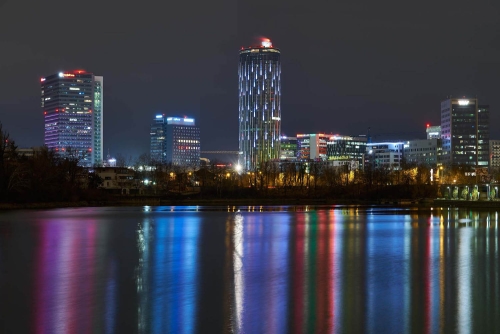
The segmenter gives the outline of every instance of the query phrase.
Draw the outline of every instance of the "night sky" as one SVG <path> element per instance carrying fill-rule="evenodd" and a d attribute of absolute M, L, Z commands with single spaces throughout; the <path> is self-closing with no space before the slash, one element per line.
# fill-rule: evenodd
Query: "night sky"
<path fill-rule="evenodd" d="M 257 36 L 269 37 L 282 53 L 282 133 L 287 134 L 322 132 L 346 134 L 365 134 L 369 126 L 375 141 L 389 136 L 393 139 L 425 138 L 425 123 L 440 125 L 440 101 L 448 95 L 478 97 L 481 104 L 490 104 L 491 139 L 500 139 L 499 116 L 500 100 L 500 3 L 496 1 L 429 1 L 425 2 L 387 1 L 233 1 L 165 1 L 152 3 L 145 1 L 34 1 L 0 0 L 0 121 L 20 147 L 43 145 L 43 116 L 40 104 L 40 78 L 64 70 L 82 69 L 104 76 L 104 150 L 112 155 L 135 156 L 149 151 L 149 126 L 156 113 L 195 117 L 202 134 L 201 150 L 238 150 L 238 105 L 237 82 L 238 53 L 241 46 L 251 45 Z"/>

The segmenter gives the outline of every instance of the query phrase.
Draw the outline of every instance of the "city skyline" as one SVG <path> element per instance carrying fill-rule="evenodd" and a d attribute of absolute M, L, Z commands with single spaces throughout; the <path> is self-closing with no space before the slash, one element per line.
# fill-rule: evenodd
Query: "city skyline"
<path fill-rule="evenodd" d="M 202 150 L 238 150 L 237 53 L 241 46 L 249 45 L 254 37 L 263 35 L 272 39 L 287 56 L 282 62 L 283 134 L 330 132 L 348 134 L 364 134 L 370 126 L 373 135 L 399 132 L 402 128 L 409 134 L 419 133 L 423 124 L 439 124 L 440 102 L 448 95 L 474 97 L 490 105 L 491 139 L 500 138 L 497 90 L 496 79 L 500 73 L 500 66 L 496 61 L 500 55 L 496 34 L 498 5 L 477 4 L 472 10 L 481 12 L 480 21 L 451 27 L 447 22 L 456 21 L 470 22 L 471 9 L 462 9 L 459 2 L 452 10 L 439 3 L 431 12 L 418 9 L 410 14 L 396 2 L 382 10 L 373 4 L 334 4 L 311 8 L 296 2 L 278 2 L 269 5 L 272 11 L 261 11 L 258 3 L 201 4 L 194 15 L 185 4 L 176 5 L 176 15 L 167 22 L 159 21 L 162 6 L 137 9 L 125 6 L 122 18 L 114 18 L 112 4 L 103 4 L 98 12 L 91 11 L 92 2 L 78 14 L 95 14 L 97 25 L 84 28 L 76 26 L 52 40 L 40 41 L 31 31 L 39 25 L 51 30 L 57 22 L 43 19 L 52 15 L 60 17 L 56 24 L 71 24 L 72 18 L 66 15 L 72 8 L 69 4 L 59 3 L 40 4 L 33 2 L 27 11 L 20 4 L 9 2 L 0 5 L 1 31 L 9 31 L 9 35 L 1 35 L 0 44 L 7 52 L 0 55 L 0 120 L 21 148 L 43 144 L 43 129 L 36 84 L 39 77 L 66 69 L 82 68 L 106 76 L 106 113 L 104 117 L 104 152 L 114 155 L 135 156 L 148 151 L 149 137 L 132 138 L 127 130 L 131 123 L 139 133 L 149 133 L 150 116 L 158 113 L 192 115 L 202 129 Z M 83 44 L 74 42 L 72 33 L 94 36 Z M 193 21 L 192 26 L 180 35 L 173 27 Z M 166 45 L 157 44 L 158 39 L 167 40 Z M 251 23 L 258 18 L 258 27 Z"/>

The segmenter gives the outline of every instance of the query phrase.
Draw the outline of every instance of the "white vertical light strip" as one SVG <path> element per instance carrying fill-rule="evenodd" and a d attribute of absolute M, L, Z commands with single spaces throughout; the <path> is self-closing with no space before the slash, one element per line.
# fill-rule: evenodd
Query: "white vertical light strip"
<path fill-rule="evenodd" d="M 457 249 L 458 255 L 457 271 L 458 289 L 458 307 L 457 326 L 459 333 L 471 333 L 471 317 L 472 313 L 471 306 L 472 301 L 471 282 L 472 271 L 471 270 L 472 263 L 471 258 L 471 244 L 472 234 L 474 231 L 472 228 L 467 226 L 467 227 L 458 229 L 458 245 Z"/>
<path fill-rule="evenodd" d="M 238 332 L 241 332 L 243 326 L 242 317 L 243 319 L 244 297 L 244 287 L 243 256 L 243 246 L 244 238 L 243 221 L 243 217 L 241 214 L 237 214 L 235 218 L 233 240 L 234 247 L 233 260 L 233 266 L 235 290 L 236 317 L 236 321 Z"/>

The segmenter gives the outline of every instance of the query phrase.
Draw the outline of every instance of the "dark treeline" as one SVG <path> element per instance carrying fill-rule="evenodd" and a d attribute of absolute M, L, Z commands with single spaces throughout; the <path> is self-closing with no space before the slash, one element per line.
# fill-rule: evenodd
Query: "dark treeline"
<path fill-rule="evenodd" d="M 87 200 L 96 196 L 98 187 L 101 181 L 97 176 L 78 166 L 79 158 L 70 152 L 63 158 L 45 147 L 34 151 L 33 157 L 19 154 L 15 141 L 11 139 L 8 133 L 4 131 L 0 122 L 0 199 L 4 202 L 50 202 Z"/>

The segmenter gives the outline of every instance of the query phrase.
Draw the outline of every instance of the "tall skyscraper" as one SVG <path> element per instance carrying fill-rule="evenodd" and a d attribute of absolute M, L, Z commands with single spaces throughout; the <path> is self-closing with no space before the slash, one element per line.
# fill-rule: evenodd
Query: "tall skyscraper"
<path fill-rule="evenodd" d="M 281 112 L 281 84 L 280 80 L 281 74 L 280 50 L 273 47 L 270 39 L 262 39 L 260 45 L 241 49 L 239 55 L 239 163 L 243 170 L 255 170 L 260 168 L 262 162 L 280 159 Z"/>
<path fill-rule="evenodd" d="M 464 98 L 450 98 L 441 102 L 441 126 L 442 152 L 441 161 L 445 164 L 459 164 L 477 167 L 488 167 L 489 163 L 489 106 L 483 105 L 479 105 L 477 98 L 468 99 Z"/>
<path fill-rule="evenodd" d="M 45 122 L 45 145 L 50 149 L 54 150 L 60 154 L 70 151 L 80 158 L 80 165 L 87 167 L 97 164 L 102 164 L 103 158 L 103 77 L 81 70 L 76 70 L 69 72 L 62 72 L 41 78 L 41 105 L 43 110 Z"/>
<path fill-rule="evenodd" d="M 150 152 L 152 160 L 162 163 L 171 163 L 177 166 L 182 166 L 195 168 L 199 167 L 200 161 L 200 131 L 199 127 L 195 126 L 195 121 L 193 118 L 169 117 L 165 117 L 165 115 L 156 115 L 151 126 L 150 136 L 151 140 L 151 148 Z"/>

